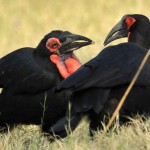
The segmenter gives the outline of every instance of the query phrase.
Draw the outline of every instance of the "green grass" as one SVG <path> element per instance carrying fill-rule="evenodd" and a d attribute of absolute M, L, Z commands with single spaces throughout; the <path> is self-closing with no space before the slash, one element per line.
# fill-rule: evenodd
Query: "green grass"
<path fill-rule="evenodd" d="M 95 56 L 104 47 L 103 44 L 104 39 L 110 30 L 118 21 L 123 15 L 131 13 L 139 13 L 144 14 L 150 18 L 150 0 L 123 0 L 125 1 L 117 0 L 79 0 L 81 1 L 73 0 L 38 0 L 40 1 L 34 0 L 31 1 L 27 0 L 23 1 L 17 0 L 0 0 L 0 57 L 5 55 L 18 48 L 28 46 L 35 47 L 39 42 L 43 36 L 52 30 L 58 29 L 71 31 L 71 32 L 84 35 L 94 40 L 96 44 L 82 49 L 76 52 L 76 54 L 83 63 Z M 143 150 L 150 149 L 150 145 L 149 120 L 145 123 L 134 120 L 134 124 L 127 127 L 125 126 L 120 127 L 116 132 L 112 131 L 107 134 L 103 132 L 99 132 L 93 140 L 90 139 L 88 135 L 88 130 L 87 123 L 83 122 L 72 135 L 70 135 L 64 140 L 55 142 L 51 144 L 40 132 L 39 128 L 31 126 L 31 128 L 26 126 L 24 127 L 19 127 L 7 134 L 0 135 L 0 150 L 23 150 L 27 149 L 32 150 L 58 150 L 56 149 L 65 150 L 114 150 Z M 111 44 L 120 43 L 125 40 L 119 40 Z"/>

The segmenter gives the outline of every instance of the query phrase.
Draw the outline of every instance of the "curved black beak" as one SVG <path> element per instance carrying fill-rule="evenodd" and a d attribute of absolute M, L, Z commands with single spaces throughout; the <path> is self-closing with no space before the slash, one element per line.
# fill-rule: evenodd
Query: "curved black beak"
<path fill-rule="evenodd" d="M 73 51 L 85 46 L 90 45 L 95 43 L 90 39 L 86 37 L 81 35 L 72 34 L 66 37 L 64 42 L 62 44 L 58 51 L 59 51 L 60 56 L 61 54 L 65 54 Z"/>
<path fill-rule="evenodd" d="M 117 39 L 123 38 L 128 36 L 128 32 L 129 32 L 127 28 L 127 26 L 125 22 L 125 20 L 123 17 L 112 29 L 108 34 L 104 42 L 104 45 L 106 45 L 111 42 Z"/>

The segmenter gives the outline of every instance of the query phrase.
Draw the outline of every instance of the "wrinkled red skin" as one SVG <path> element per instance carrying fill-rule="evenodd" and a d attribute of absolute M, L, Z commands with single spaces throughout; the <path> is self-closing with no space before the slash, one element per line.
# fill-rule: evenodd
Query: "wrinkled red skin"
<path fill-rule="evenodd" d="M 61 45 L 60 41 L 58 40 L 60 39 L 54 38 L 49 38 L 47 41 L 46 46 L 50 51 L 51 52 L 56 52 Z M 55 43 L 58 45 L 55 47 L 53 47 L 54 42 Z"/>
<path fill-rule="evenodd" d="M 128 30 L 132 27 L 131 26 L 137 21 L 135 19 L 129 16 L 127 16 L 125 21 L 126 21 L 127 26 Z M 128 40 L 129 42 L 130 35 L 130 31 L 128 34 Z"/>
<path fill-rule="evenodd" d="M 60 73 L 63 78 L 67 78 L 67 77 L 78 69 L 81 65 L 79 61 L 76 57 L 72 58 L 70 58 L 66 59 L 63 63 L 61 60 L 60 56 L 56 55 L 57 54 L 53 54 L 50 56 L 50 60 L 54 63 L 56 64 L 56 66 L 58 69 Z"/>

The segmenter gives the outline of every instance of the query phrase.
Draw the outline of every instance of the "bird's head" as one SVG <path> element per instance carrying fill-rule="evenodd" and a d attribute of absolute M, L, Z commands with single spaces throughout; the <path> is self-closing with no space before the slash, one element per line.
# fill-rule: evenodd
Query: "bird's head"
<path fill-rule="evenodd" d="M 37 48 L 40 51 L 41 55 L 49 56 L 51 61 L 56 64 L 56 65 L 58 69 L 62 76 L 65 78 L 70 74 L 72 73 L 80 66 L 79 61 L 73 53 L 73 51 L 85 46 L 95 43 L 92 40 L 84 36 L 71 33 L 72 32 L 56 30 L 54 31 L 53 31 L 48 34 L 42 39 Z M 62 75 L 63 73 L 61 72 L 68 72 L 64 75 Z M 67 71 L 64 70 L 67 69 Z M 72 59 L 69 59 L 70 58 Z"/>
<path fill-rule="evenodd" d="M 38 46 L 38 50 L 39 48 L 43 54 L 47 55 L 56 54 L 61 56 L 62 55 L 67 54 L 73 52 L 73 51 L 85 46 L 92 44 L 93 42 L 92 40 L 84 36 L 71 33 L 72 32 L 58 30 L 54 30 L 45 36 L 41 41 Z M 43 50 L 44 48 L 45 50 L 45 51 Z"/>
<path fill-rule="evenodd" d="M 121 20 L 114 26 L 108 34 L 104 42 L 104 45 L 106 45 L 111 42 L 117 39 L 124 38 L 124 37 L 128 37 L 128 41 L 130 42 L 131 41 L 136 43 L 136 41 L 132 41 L 137 39 L 137 34 L 135 35 L 133 35 L 133 32 L 137 32 L 139 34 L 141 33 L 139 32 L 144 32 L 144 29 L 146 25 L 150 26 L 150 24 L 149 20 L 146 16 L 139 14 L 130 14 L 123 16 Z M 135 36 L 134 37 L 134 39 L 132 40 L 130 38 L 131 35 Z"/>

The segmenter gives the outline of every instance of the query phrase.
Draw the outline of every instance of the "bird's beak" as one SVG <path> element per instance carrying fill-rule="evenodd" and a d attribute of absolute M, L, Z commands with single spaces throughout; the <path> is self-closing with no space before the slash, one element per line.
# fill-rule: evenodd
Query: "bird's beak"
<path fill-rule="evenodd" d="M 59 51 L 58 49 L 60 55 L 62 54 L 66 54 L 73 51 L 85 46 L 90 45 L 95 43 L 90 39 L 84 36 L 72 34 L 71 35 L 66 37 L 65 42 L 63 42 L 63 43 L 59 49 Z"/>
<path fill-rule="evenodd" d="M 104 45 L 106 45 L 111 42 L 117 39 L 124 38 L 122 37 L 127 37 L 128 36 L 128 32 L 129 32 L 127 28 L 127 26 L 125 22 L 124 18 L 120 20 L 119 23 L 116 24 L 108 34 L 104 42 Z"/>

